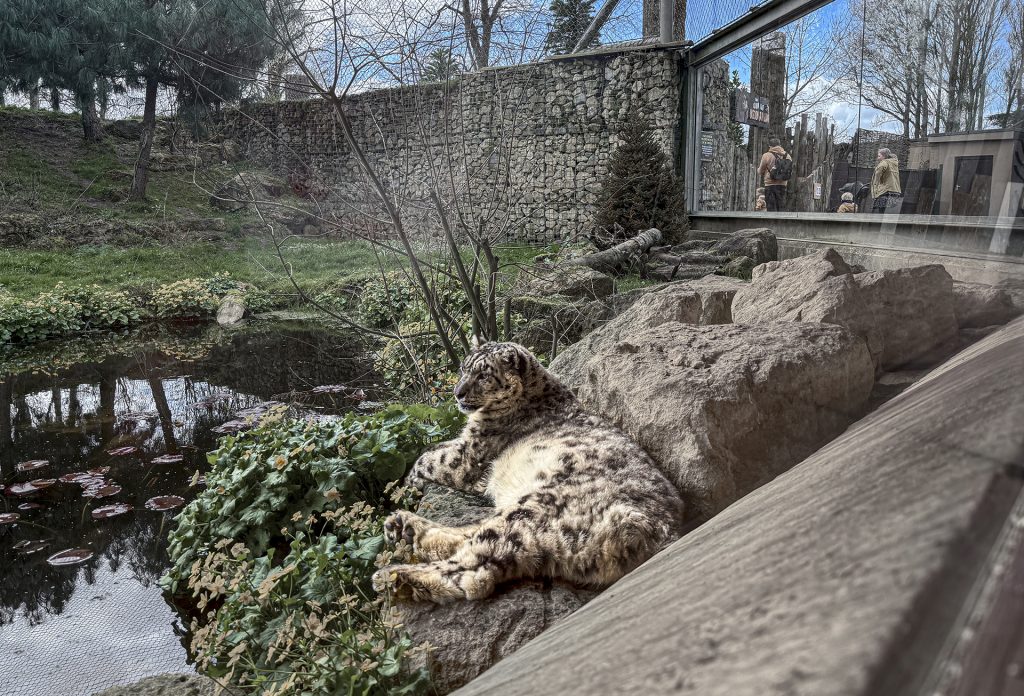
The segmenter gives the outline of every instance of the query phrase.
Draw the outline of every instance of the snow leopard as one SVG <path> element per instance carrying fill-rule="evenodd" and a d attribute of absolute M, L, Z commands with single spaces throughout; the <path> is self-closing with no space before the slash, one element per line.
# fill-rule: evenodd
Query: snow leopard
<path fill-rule="evenodd" d="M 393 591 L 395 597 L 441 604 L 489 597 L 500 583 L 525 578 L 557 578 L 582 587 L 603 588 L 619 580 L 681 534 L 684 504 L 676 488 L 659 470 L 653 459 L 621 430 L 588 413 L 569 389 L 526 348 L 513 342 L 476 344 L 463 363 L 454 393 L 458 406 L 469 417 L 458 439 L 429 448 L 412 466 L 406 482 L 421 489 L 427 481 L 489 497 L 495 508 L 494 514 L 478 523 L 459 527 L 442 526 L 409 511 L 394 512 L 385 522 L 385 536 L 393 545 L 404 539 L 411 547 L 415 563 L 390 565 L 375 572 L 372 583 L 378 592 Z"/>

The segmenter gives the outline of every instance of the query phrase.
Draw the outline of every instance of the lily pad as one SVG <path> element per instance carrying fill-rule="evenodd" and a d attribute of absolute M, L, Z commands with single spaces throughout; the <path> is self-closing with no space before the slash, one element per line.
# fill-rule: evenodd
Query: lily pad
<path fill-rule="evenodd" d="M 0 513 L 0 525 L 12 524 L 17 522 L 21 516 L 19 513 L 11 512 L 6 513 Z"/>
<path fill-rule="evenodd" d="M 47 488 L 51 486 L 57 482 L 57 479 L 36 479 L 29 482 L 32 485 L 37 489 L 42 489 Z"/>
<path fill-rule="evenodd" d="M 92 550 L 83 548 L 74 548 L 61 551 L 47 558 L 47 563 L 54 566 L 67 566 L 79 564 L 92 558 L 94 554 Z"/>
<path fill-rule="evenodd" d="M 82 480 L 90 477 L 90 474 L 86 472 L 69 472 L 59 477 L 58 480 L 64 483 L 78 483 Z"/>
<path fill-rule="evenodd" d="M 35 482 L 25 482 L 23 483 L 16 483 L 12 484 L 7 487 L 7 493 L 12 495 L 21 496 L 33 494 L 46 487 L 46 485 L 40 487 L 35 485 Z"/>
<path fill-rule="evenodd" d="M 138 448 L 134 446 L 125 446 L 107 450 L 107 453 L 113 456 L 125 456 L 137 452 Z"/>
<path fill-rule="evenodd" d="M 104 466 L 100 467 L 94 468 L 88 470 L 89 474 L 101 476 L 109 472 L 111 468 L 110 466 Z"/>
<path fill-rule="evenodd" d="M 135 509 L 132 505 L 124 503 L 116 503 L 116 504 L 100 507 L 90 511 L 94 520 L 106 519 L 127 513 Z"/>
<path fill-rule="evenodd" d="M 184 458 L 182 454 L 167 454 L 154 458 L 151 463 L 156 464 L 173 464 L 182 462 Z"/>
<path fill-rule="evenodd" d="M 50 462 L 47 460 L 30 460 L 16 464 L 16 470 L 19 472 L 27 472 L 32 471 L 49 466 Z"/>
<path fill-rule="evenodd" d="M 18 508 L 19 510 L 26 511 L 34 509 L 41 509 L 47 507 L 41 504 L 33 502 L 26 502 L 19 505 Z"/>
<path fill-rule="evenodd" d="M 14 546 L 21 555 L 29 555 L 47 548 L 50 544 L 50 542 L 41 540 L 33 541 L 26 540 Z"/>
<path fill-rule="evenodd" d="M 175 509 L 183 505 L 186 501 L 179 496 L 173 495 L 157 496 L 146 501 L 145 505 L 147 509 L 158 511 L 165 511 Z"/>
<path fill-rule="evenodd" d="M 101 498 L 115 495 L 121 492 L 122 487 L 116 484 L 110 484 L 100 487 L 88 488 L 83 491 L 83 496 L 93 498 Z"/>

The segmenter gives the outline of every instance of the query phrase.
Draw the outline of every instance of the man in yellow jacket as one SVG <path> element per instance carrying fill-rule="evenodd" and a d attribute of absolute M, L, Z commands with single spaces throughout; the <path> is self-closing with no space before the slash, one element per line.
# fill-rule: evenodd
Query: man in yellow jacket
<path fill-rule="evenodd" d="M 902 203 L 902 195 L 899 174 L 899 163 L 895 155 L 887 148 L 882 148 L 877 152 L 876 164 L 871 183 L 871 195 L 873 200 L 872 213 L 900 212 Z"/>
<path fill-rule="evenodd" d="M 763 154 L 758 167 L 758 174 L 763 177 L 766 205 L 768 211 L 783 211 L 785 207 L 785 201 L 788 181 L 792 174 L 792 160 L 783 148 L 778 138 L 770 138 L 769 143 L 769 150 Z"/>

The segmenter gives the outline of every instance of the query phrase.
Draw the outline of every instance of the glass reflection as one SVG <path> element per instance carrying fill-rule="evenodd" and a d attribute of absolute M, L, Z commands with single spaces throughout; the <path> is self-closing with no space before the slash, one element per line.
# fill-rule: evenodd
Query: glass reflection
<path fill-rule="evenodd" d="M 858 0 L 838 0 L 700 69 L 698 184 L 690 200 L 695 211 L 751 212 L 760 215 L 821 213 L 865 216 L 875 214 L 897 222 L 907 216 L 945 216 L 1010 225 L 1024 214 L 1024 0 L 899 0 L 883 3 Z M 990 232 L 971 246 L 976 251 L 1021 255 L 1022 251 L 1009 235 Z M 792 175 L 773 179 L 771 171 L 779 158 L 791 160 Z"/>

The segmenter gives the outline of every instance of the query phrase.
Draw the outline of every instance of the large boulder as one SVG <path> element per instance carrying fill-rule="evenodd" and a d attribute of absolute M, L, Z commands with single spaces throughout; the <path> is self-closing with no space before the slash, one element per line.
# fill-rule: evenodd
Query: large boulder
<path fill-rule="evenodd" d="M 229 294 L 222 299 L 218 308 L 216 317 L 217 323 L 221 326 L 229 327 L 239 325 L 245 320 L 249 313 L 248 307 L 243 297 L 235 294 Z"/>
<path fill-rule="evenodd" d="M 780 262 L 771 262 L 754 268 L 752 282 L 735 296 L 732 308 L 733 320 L 738 323 L 757 324 L 785 321 L 830 323 L 844 326 L 865 339 L 877 367 L 882 370 L 932 363 L 947 350 L 956 346 L 957 332 L 952 279 L 942 266 L 933 265 L 855 274 L 834 249 Z"/>
<path fill-rule="evenodd" d="M 786 322 L 751 325 L 700 325 L 673 321 L 651 328 L 642 315 L 632 310 L 563 352 L 550 368 L 570 386 L 588 409 L 609 419 L 636 439 L 652 456 L 681 491 L 691 517 L 708 518 L 753 489 L 786 470 L 837 435 L 863 413 L 872 389 L 874 369 L 864 340 L 843 327 L 813 323 Z"/>
<path fill-rule="evenodd" d="M 617 342 L 621 336 L 672 322 L 712 325 L 730 323 L 732 298 L 746 284 L 736 279 L 719 276 L 709 276 L 696 280 L 676 282 L 635 291 L 624 301 L 616 301 L 615 296 L 603 307 L 589 307 L 588 316 L 594 323 L 591 329 L 600 324 L 600 330 L 589 330 L 574 347 L 574 359 L 560 361 L 563 378 L 571 382 L 577 379 L 576 368 L 582 369 L 585 361 L 581 356 L 589 356 Z"/>
<path fill-rule="evenodd" d="M 1024 318 L 953 359 L 806 460 L 664 550 L 589 604 L 456 694 L 462 696 L 868 696 L 926 694 L 1005 696 L 1024 694 L 1020 647 L 1021 567 L 1021 456 L 1024 440 Z"/>
<path fill-rule="evenodd" d="M 978 328 L 1004 324 L 1021 313 L 1014 305 L 1011 295 L 1004 289 L 986 284 L 954 281 L 953 287 L 955 315 L 960 328 Z"/>
<path fill-rule="evenodd" d="M 698 279 L 677 281 L 640 288 L 591 303 L 587 309 L 588 316 L 595 321 L 605 322 L 620 316 L 639 304 L 638 310 L 658 316 L 644 305 L 648 303 L 663 303 L 666 297 L 686 298 L 694 294 L 699 298 L 700 306 L 696 319 L 690 318 L 678 320 L 707 324 L 732 323 L 731 307 L 734 295 L 747 284 L 735 278 L 716 275 L 709 275 Z M 674 320 L 674 309 L 658 323 Z M 680 299 L 685 303 L 689 303 L 690 299 Z"/>
<path fill-rule="evenodd" d="M 708 250 L 711 254 L 721 254 L 732 258 L 747 257 L 756 265 L 779 260 L 777 238 L 769 228 L 756 228 L 740 230 L 715 242 Z"/>
<path fill-rule="evenodd" d="M 595 596 L 596 592 L 548 580 L 515 582 L 501 587 L 496 594 L 484 600 L 440 605 L 399 601 L 394 608 L 396 618 L 417 644 L 429 642 L 431 650 L 418 656 L 412 667 L 427 667 L 436 693 L 445 694 L 467 683 L 498 661 L 514 652 L 560 618 L 574 612 Z M 428 518 L 452 526 L 471 524 L 494 512 L 486 500 L 434 484 L 427 489 L 418 512 Z"/>

